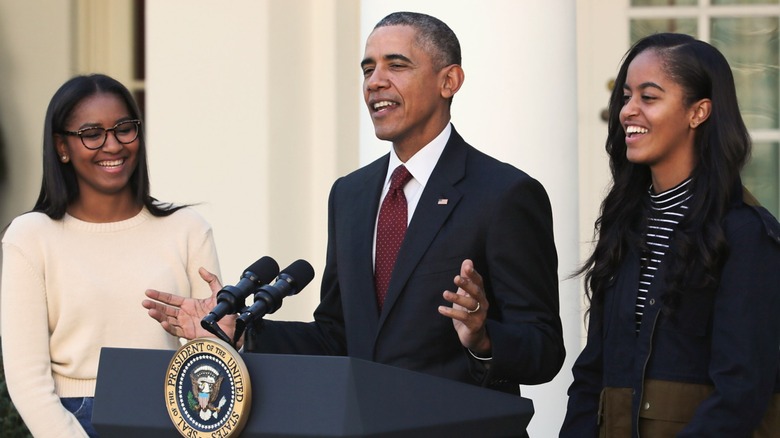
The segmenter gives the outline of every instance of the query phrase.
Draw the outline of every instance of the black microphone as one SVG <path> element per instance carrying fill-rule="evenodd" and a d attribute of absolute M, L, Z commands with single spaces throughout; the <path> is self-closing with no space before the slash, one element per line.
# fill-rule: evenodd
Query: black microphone
<path fill-rule="evenodd" d="M 274 312 L 279 309 L 283 298 L 287 296 L 295 295 L 307 285 L 308 285 L 315 275 L 313 267 L 306 261 L 301 259 L 294 262 L 280 273 L 276 281 L 273 285 L 268 284 L 261 287 L 255 292 L 253 304 L 242 312 L 236 322 L 235 340 L 239 339 L 247 324 Z"/>
<path fill-rule="evenodd" d="M 271 281 L 279 272 L 279 268 L 277 262 L 271 257 L 265 256 L 255 262 L 247 268 L 239 282 L 234 286 L 228 285 L 223 287 L 216 295 L 217 304 L 201 322 L 202 327 L 226 341 L 230 343 L 230 339 L 215 323 L 228 314 L 236 313 L 245 307 L 245 299 L 256 291 L 258 287 Z"/>

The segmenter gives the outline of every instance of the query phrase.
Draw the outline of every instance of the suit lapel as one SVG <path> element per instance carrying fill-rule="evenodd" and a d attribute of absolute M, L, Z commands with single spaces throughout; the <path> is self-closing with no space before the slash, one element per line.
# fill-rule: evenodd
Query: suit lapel
<path fill-rule="evenodd" d="M 367 309 L 357 313 L 360 329 L 368 333 L 376 333 L 378 322 L 377 305 L 373 273 L 373 244 L 375 221 L 378 210 L 378 203 L 385 177 L 388 164 L 388 155 L 371 164 L 363 180 L 351 186 L 347 203 L 349 210 L 340 214 L 347 218 L 345 232 L 350 237 L 339 244 L 348 249 L 341 252 L 345 260 L 339 260 L 340 268 L 339 275 L 344 277 L 340 281 L 349 281 L 351 293 L 349 299 L 355 303 L 352 309 Z M 360 336 L 361 341 L 367 342 L 361 347 L 356 347 L 355 351 L 370 352 L 373 341 L 373 336 Z"/>
<path fill-rule="evenodd" d="M 403 291 L 410 277 L 441 228 L 460 200 L 462 195 L 454 185 L 464 177 L 466 164 L 466 144 L 453 128 L 451 136 L 424 189 L 409 225 L 394 268 L 379 323 L 381 325 Z"/>

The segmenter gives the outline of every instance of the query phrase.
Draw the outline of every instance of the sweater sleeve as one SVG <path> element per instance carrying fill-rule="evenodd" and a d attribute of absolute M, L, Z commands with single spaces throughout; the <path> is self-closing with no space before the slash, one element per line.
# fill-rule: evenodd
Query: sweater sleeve
<path fill-rule="evenodd" d="M 43 275 L 18 248 L 11 244 L 3 243 L 2 283 L 0 297 L 2 301 L 0 307 L 3 339 L 2 353 L 8 391 L 15 406 L 32 434 L 37 438 L 72 437 L 87 437 L 86 433 L 72 414 L 64 408 L 55 392 L 54 380 L 52 376 L 49 343 L 49 324 Z"/>
<path fill-rule="evenodd" d="M 191 296 L 195 298 L 207 298 L 212 294 L 209 285 L 200 276 L 198 270 L 203 267 L 221 279 L 220 269 L 216 247 L 211 226 L 200 216 L 191 209 L 191 212 L 197 224 L 194 231 L 190 235 L 189 239 L 188 260 L 186 269 L 191 287 L 190 292 Z"/>

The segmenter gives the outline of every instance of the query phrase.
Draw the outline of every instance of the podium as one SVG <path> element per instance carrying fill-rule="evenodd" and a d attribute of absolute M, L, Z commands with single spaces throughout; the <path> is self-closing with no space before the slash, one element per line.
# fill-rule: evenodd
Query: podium
<path fill-rule="evenodd" d="M 534 411 L 532 402 L 524 398 L 438 377 L 349 357 L 261 354 L 245 353 L 241 356 L 249 372 L 252 390 L 252 403 L 248 421 L 240 437 L 461 437 L 523 436 Z M 93 414 L 93 424 L 101 437 L 164 437 L 173 438 L 181 436 L 172 423 L 164 403 L 165 371 L 175 352 L 171 350 L 155 350 L 103 348 L 101 352 Z"/>

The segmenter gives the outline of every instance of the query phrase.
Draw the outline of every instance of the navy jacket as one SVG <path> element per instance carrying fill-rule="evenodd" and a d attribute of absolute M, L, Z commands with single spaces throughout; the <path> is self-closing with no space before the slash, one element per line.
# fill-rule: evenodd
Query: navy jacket
<path fill-rule="evenodd" d="M 329 199 L 328 248 L 321 289 L 321 301 L 311 323 L 268 321 L 247 333 L 247 350 L 256 352 L 334 355 L 346 355 L 478 385 L 518 390 L 517 383 L 534 384 L 552 380 L 562 365 L 564 353 L 559 306 L 556 252 L 553 239 L 552 215 L 548 197 L 541 184 L 518 169 L 487 156 L 466 143 L 454 130 L 422 193 L 399 252 L 382 311 L 378 313 L 373 280 L 372 243 L 381 191 L 388 165 L 388 155 L 334 182 Z M 453 281 L 466 257 L 473 260 L 475 268 L 484 277 L 489 305 L 487 328 L 492 344 L 492 365 L 486 374 L 460 343 L 451 319 L 438 314 L 437 307 L 448 304 L 441 295 L 446 290 L 455 290 Z"/>
<path fill-rule="evenodd" d="M 573 367 L 574 381 L 569 390 L 568 410 L 561 433 L 562 437 L 598 437 L 599 395 L 604 387 L 631 388 L 633 436 L 637 436 L 637 425 L 644 380 L 649 379 L 711 385 L 715 391 L 697 407 L 694 416 L 680 436 L 700 437 L 707 436 L 745 437 L 751 434 L 763 417 L 772 394 L 780 391 L 780 224 L 764 208 L 746 205 L 741 199 L 725 216 L 724 228 L 730 251 L 717 289 L 698 293 L 684 293 L 678 309 L 671 317 L 662 312 L 662 295 L 667 289 L 663 262 L 650 287 L 640 332 L 636 335 L 634 313 L 640 268 L 639 254 L 635 251 L 627 255 L 606 294 L 603 309 L 590 315 L 587 344 Z"/>

